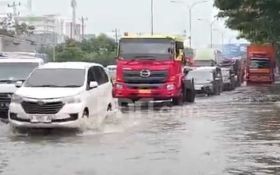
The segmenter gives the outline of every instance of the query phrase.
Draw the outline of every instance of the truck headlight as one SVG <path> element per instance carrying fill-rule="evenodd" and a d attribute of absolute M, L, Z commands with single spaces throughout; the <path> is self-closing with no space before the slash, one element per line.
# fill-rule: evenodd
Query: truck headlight
<path fill-rule="evenodd" d="M 63 102 L 66 104 L 75 104 L 83 102 L 82 101 L 80 97 L 78 96 L 74 96 L 76 97 L 70 97 L 63 99 Z"/>
<path fill-rule="evenodd" d="M 167 86 L 167 90 L 170 91 L 175 89 L 175 85 L 173 84 L 168 84 Z"/>
<path fill-rule="evenodd" d="M 117 84 L 115 85 L 116 89 L 123 89 L 125 87 L 121 84 Z"/>
<path fill-rule="evenodd" d="M 23 97 L 22 97 L 18 95 L 14 94 L 11 99 L 11 103 L 22 103 L 23 101 Z"/>

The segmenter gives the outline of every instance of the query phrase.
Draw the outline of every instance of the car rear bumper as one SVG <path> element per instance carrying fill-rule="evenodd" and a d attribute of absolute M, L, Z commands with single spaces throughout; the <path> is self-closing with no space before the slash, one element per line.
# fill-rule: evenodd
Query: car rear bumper
<path fill-rule="evenodd" d="M 209 86 L 199 85 L 195 85 L 195 90 L 197 94 L 206 94 L 214 92 L 213 91 L 213 86 Z"/>

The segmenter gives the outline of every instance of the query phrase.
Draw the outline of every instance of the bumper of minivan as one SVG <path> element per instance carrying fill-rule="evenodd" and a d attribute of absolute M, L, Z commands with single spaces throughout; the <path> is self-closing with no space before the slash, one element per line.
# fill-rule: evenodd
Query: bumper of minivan
<path fill-rule="evenodd" d="M 39 114 L 41 115 L 33 114 L 27 114 L 24 110 L 20 104 L 13 103 L 12 102 L 10 106 L 9 117 L 9 121 L 11 126 L 17 128 L 42 128 L 40 129 L 49 128 L 51 129 L 54 128 L 78 129 L 82 127 L 82 120 L 83 105 L 81 104 L 76 104 L 66 105 L 56 114 L 48 115 L 50 114 Z M 42 121 L 35 121 L 37 122 L 32 121 L 32 117 L 33 117 L 36 116 L 48 117 L 51 119 L 50 120 L 46 122 Z"/>

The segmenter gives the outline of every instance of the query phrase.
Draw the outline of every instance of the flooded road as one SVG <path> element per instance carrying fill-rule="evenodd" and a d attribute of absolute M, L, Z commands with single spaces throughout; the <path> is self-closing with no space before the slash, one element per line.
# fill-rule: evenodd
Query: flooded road
<path fill-rule="evenodd" d="M 13 134 L 7 125 L 0 124 L 0 174 L 7 175 L 25 174 L 32 175 L 68 174 L 85 175 L 169 175 L 173 174 L 180 175 L 218 175 L 231 174 L 238 175 L 242 174 L 251 175 L 276 174 L 280 173 L 280 90 L 280 84 L 266 87 L 242 87 L 232 92 L 226 92 L 216 97 L 199 97 L 196 103 L 174 108 L 164 107 L 154 110 L 144 110 L 128 111 L 123 114 L 118 113 L 108 119 L 104 125 L 98 130 L 92 130 L 81 133 L 62 135 L 49 134 L 36 136 L 20 135 Z"/>

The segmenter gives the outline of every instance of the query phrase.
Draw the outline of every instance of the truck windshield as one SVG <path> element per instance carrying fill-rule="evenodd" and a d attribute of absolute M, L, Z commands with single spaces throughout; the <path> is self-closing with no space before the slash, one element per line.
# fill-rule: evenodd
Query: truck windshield
<path fill-rule="evenodd" d="M 16 62 L 18 63 L 0 63 L 0 80 L 1 82 L 6 81 L 12 81 L 25 80 L 29 75 L 39 64 L 37 63 L 20 63 Z"/>
<path fill-rule="evenodd" d="M 256 60 L 251 60 L 250 67 L 251 69 L 255 69 L 270 68 L 271 66 L 271 64 L 269 60 L 260 60 L 254 59 Z"/>
<path fill-rule="evenodd" d="M 31 74 L 30 78 L 26 81 L 25 86 L 26 87 L 54 87 L 63 88 L 67 87 L 71 88 L 80 87 L 84 85 L 85 79 L 85 70 L 81 69 L 64 69 L 60 68 L 62 69 L 38 69 Z"/>
<path fill-rule="evenodd" d="M 149 59 L 162 60 L 171 59 L 170 48 L 172 48 L 172 41 L 169 39 L 140 39 L 136 38 L 138 39 L 122 39 L 120 42 L 120 47 L 119 56 L 125 59 Z"/>
<path fill-rule="evenodd" d="M 188 75 L 189 79 L 194 79 L 194 82 L 197 83 L 202 83 L 209 82 L 213 81 L 213 74 L 209 71 L 190 71 Z"/>

